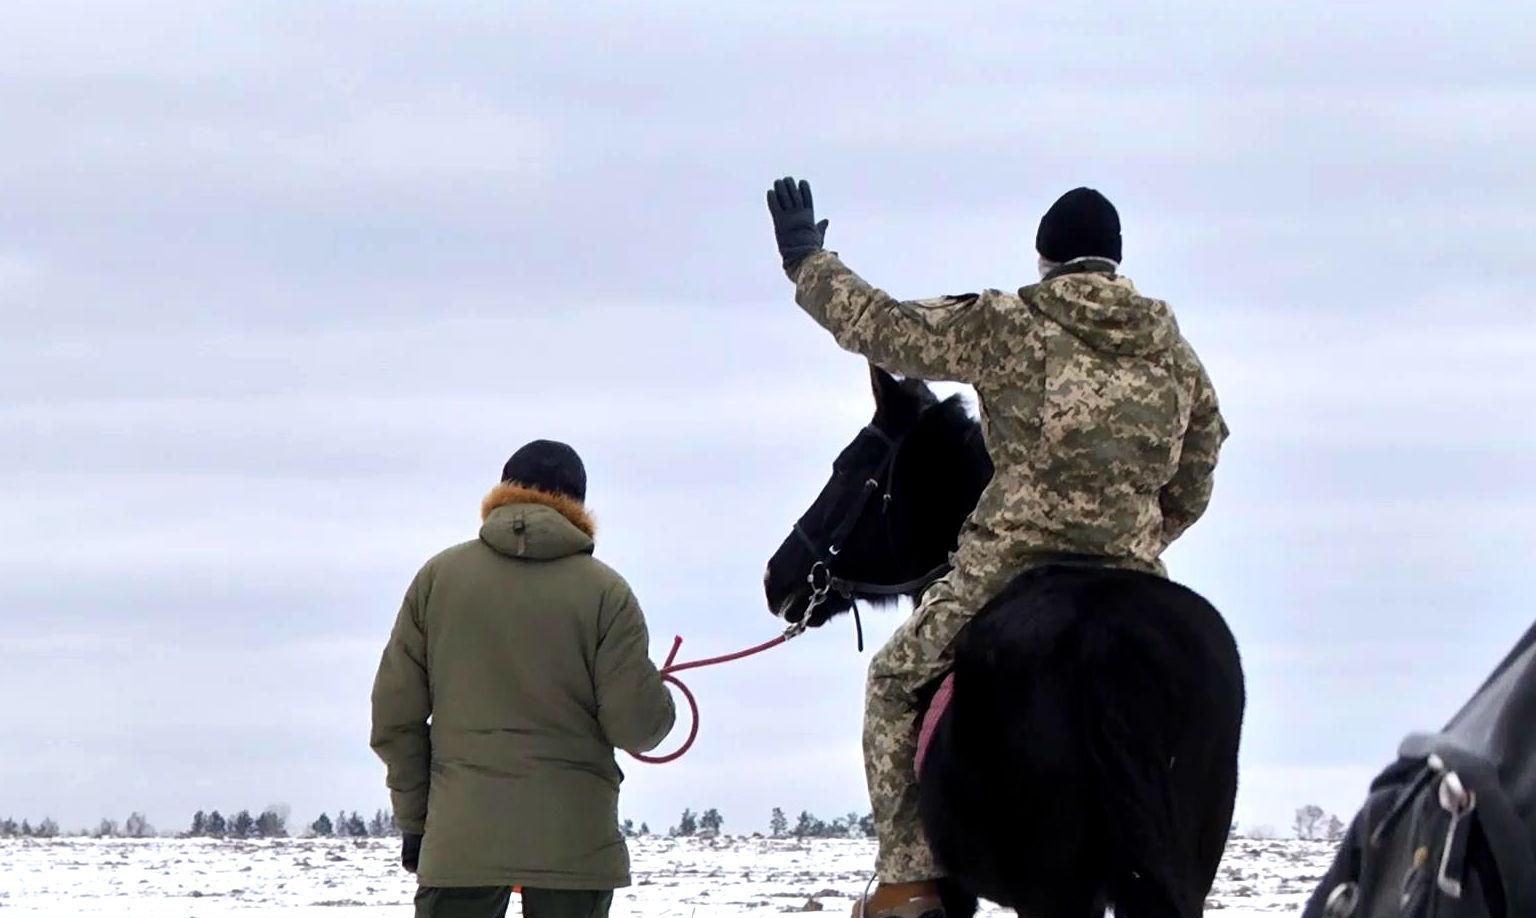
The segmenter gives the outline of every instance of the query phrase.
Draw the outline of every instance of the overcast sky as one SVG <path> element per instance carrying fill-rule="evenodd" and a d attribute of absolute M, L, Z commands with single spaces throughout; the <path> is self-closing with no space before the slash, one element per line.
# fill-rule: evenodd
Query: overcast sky
<path fill-rule="evenodd" d="M 860 273 L 899 295 L 922 296 L 1030 282 L 1037 216 L 1067 187 L 1096 185 L 1121 207 L 1127 271 L 1145 293 L 1168 299 L 1214 377 L 1232 429 L 1210 515 L 1169 554 L 1172 572 L 1220 606 L 1240 639 L 1250 683 L 1240 820 L 1282 826 L 1308 801 L 1348 816 L 1403 734 L 1443 723 L 1533 618 L 1529 572 L 1536 555 L 1536 217 L 1536 15 L 1528 4 L 1255 2 L 1070 4 L 857 2 L 718 3 L 82 2 L 7 0 L 0 21 L 0 561 L 0 812 L 82 826 L 138 808 L 173 829 L 195 810 L 289 804 L 297 817 L 384 804 L 383 771 L 367 746 L 369 683 L 404 588 L 425 557 L 476 532 L 478 502 L 512 449 L 533 437 L 566 438 L 587 457 L 603 557 L 629 577 L 649 615 L 657 658 L 681 632 L 687 657 L 735 649 L 775 633 L 759 592 L 762 566 L 870 410 L 862 368 L 797 309 L 778 264 L 762 190 L 787 172 L 810 177 L 833 244 Z M 692 676 L 706 715 L 697 751 L 669 768 L 628 767 L 625 812 L 663 828 L 684 806 L 721 808 L 731 829 L 762 827 L 772 805 L 830 814 L 866 809 L 858 741 L 864 667 L 846 620 L 771 655 Z M 868 616 L 873 641 L 897 623 Z"/>

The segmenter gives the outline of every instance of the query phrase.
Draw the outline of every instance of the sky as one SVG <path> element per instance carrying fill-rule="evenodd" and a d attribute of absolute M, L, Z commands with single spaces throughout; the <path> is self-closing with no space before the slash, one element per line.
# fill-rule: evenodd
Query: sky
<path fill-rule="evenodd" d="M 871 409 L 864 368 L 799 311 L 779 266 L 762 192 L 776 176 L 809 177 L 832 245 L 867 279 L 903 297 L 1030 283 L 1037 218 L 1061 191 L 1092 184 L 1118 204 L 1125 229 L 1125 270 L 1144 293 L 1168 300 L 1212 374 L 1231 428 L 1209 515 L 1168 553 L 1171 572 L 1220 607 L 1240 641 L 1249 684 L 1239 821 L 1281 827 L 1307 802 L 1347 816 L 1404 734 L 1445 722 L 1536 615 L 1527 575 L 1536 552 L 1536 241 L 1536 15 L 1527 4 L 1272 2 L 1065 5 L 842 3 L 97 2 L 9 0 L 0 19 L 0 578 L 0 812 L 82 827 L 141 809 L 162 829 L 183 826 L 194 810 L 290 806 L 296 816 L 384 806 L 383 770 L 367 746 L 371 677 L 406 584 L 430 554 L 476 534 L 479 501 L 513 448 L 536 436 L 569 440 L 587 459 L 601 557 L 626 575 L 646 610 L 658 659 L 681 633 L 685 658 L 737 649 L 777 633 L 761 597 L 762 567 Z M 858 749 L 864 667 L 846 618 L 771 654 L 690 676 L 705 716 L 696 750 L 670 767 L 625 762 L 624 813 L 661 829 L 685 807 L 719 807 L 730 831 L 765 827 L 772 806 L 829 815 L 867 809 Z M 872 643 L 891 632 L 901 612 L 866 615 Z"/>

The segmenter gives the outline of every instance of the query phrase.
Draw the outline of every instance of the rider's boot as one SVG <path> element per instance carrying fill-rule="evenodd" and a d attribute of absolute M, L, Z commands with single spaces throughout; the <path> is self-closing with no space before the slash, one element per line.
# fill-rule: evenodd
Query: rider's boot
<path fill-rule="evenodd" d="M 936 885 L 930 881 L 921 883 L 881 884 L 866 898 L 855 903 L 852 914 L 854 918 L 946 918 Z"/>

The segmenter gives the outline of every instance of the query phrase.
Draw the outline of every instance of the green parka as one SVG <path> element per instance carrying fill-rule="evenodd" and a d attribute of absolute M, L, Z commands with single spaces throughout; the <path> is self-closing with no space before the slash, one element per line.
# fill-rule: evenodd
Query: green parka
<path fill-rule="evenodd" d="M 540 491 L 502 483 L 484 499 L 479 539 L 450 548 L 427 562 L 410 585 L 380 663 L 372 693 L 372 747 L 384 762 L 397 821 L 404 831 L 425 834 L 417 878 L 424 887 L 519 885 L 552 889 L 614 889 L 630 884 L 628 852 L 618 825 L 617 801 L 622 778 L 614 751 L 645 752 L 657 747 L 674 725 L 675 707 L 649 655 L 649 637 L 642 611 L 624 578 L 592 556 L 594 526 L 580 503 Z"/>

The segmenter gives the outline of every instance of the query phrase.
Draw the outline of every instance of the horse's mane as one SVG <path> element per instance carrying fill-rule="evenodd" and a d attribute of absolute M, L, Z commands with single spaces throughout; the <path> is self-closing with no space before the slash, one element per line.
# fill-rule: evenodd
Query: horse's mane
<path fill-rule="evenodd" d="M 971 512 L 992 469 L 981 433 L 979 420 L 971 414 L 964 395 L 956 394 L 927 406 L 907 435 L 895 468 L 893 491 L 898 510 L 898 555 L 890 558 L 891 568 L 883 574 L 886 582 L 898 582 L 919 576 L 943 562 L 957 539 L 962 522 Z M 882 597 L 864 598 L 878 607 L 894 600 Z M 923 388 L 916 396 L 933 397 Z"/>

